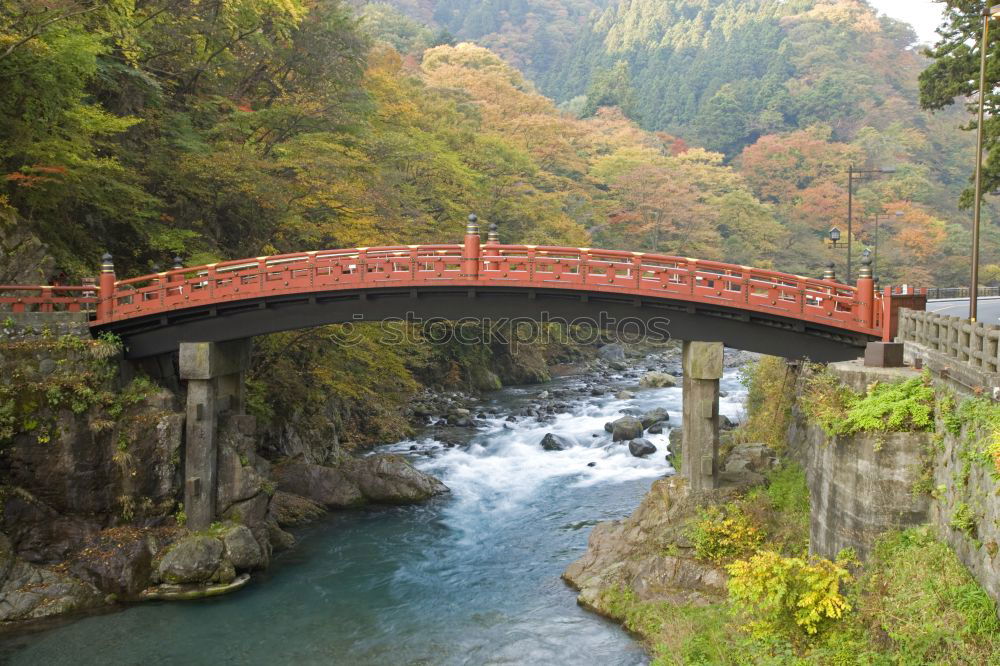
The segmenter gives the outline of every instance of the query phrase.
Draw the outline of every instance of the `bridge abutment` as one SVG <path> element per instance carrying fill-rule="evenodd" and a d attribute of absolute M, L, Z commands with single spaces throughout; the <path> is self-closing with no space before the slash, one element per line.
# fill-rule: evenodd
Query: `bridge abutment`
<path fill-rule="evenodd" d="M 718 484 L 719 472 L 718 456 L 719 448 L 719 386 L 722 375 L 724 345 L 720 342 L 684 341 L 682 361 L 683 375 L 683 399 L 682 416 L 683 460 L 682 473 L 689 481 L 691 489 L 696 491 L 715 488 Z"/>
<path fill-rule="evenodd" d="M 239 340 L 225 343 L 185 342 L 180 343 L 179 360 L 180 378 L 187 386 L 184 504 L 188 527 L 195 530 L 207 528 L 216 519 L 216 503 L 218 480 L 218 414 L 225 411 L 240 413 L 243 409 L 243 374 L 249 364 L 250 340 Z"/>

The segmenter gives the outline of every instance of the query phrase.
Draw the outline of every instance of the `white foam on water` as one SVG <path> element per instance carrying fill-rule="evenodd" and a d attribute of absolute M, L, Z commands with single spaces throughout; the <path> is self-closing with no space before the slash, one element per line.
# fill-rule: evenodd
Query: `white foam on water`
<path fill-rule="evenodd" d="M 433 439 L 407 440 L 388 448 L 394 452 L 407 452 L 413 445 L 420 451 L 431 451 L 431 455 L 419 457 L 413 462 L 418 468 L 439 478 L 451 489 L 455 504 L 451 516 L 469 512 L 477 514 L 510 512 L 533 501 L 542 487 L 555 483 L 581 487 L 659 477 L 675 472 L 666 459 L 669 442 L 669 428 L 662 434 L 643 434 L 658 450 L 647 458 L 637 458 L 631 455 L 626 443 L 612 443 L 610 434 L 604 430 L 604 424 L 621 417 L 625 409 L 640 413 L 664 407 L 670 415 L 670 424 L 680 425 L 682 390 L 678 387 L 636 391 L 634 398 L 624 400 L 595 397 L 576 398 L 567 412 L 556 414 L 551 422 L 543 423 L 536 418 L 523 418 L 511 424 L 502 419 L 506 414 L 483 420 L 480 430 L 467 447 L 446 448 Z M 721 383 L 728 396 L 720 400 L 720 412 L 735 420 L 740 417 L 745 393 L 735 372 L 728 372 Z M 544 451 L 540 442 L 548 432 L 572 439 L 576 445 L 562 451 Z M 533 390 L 510 390 L 530 396 Z"/>

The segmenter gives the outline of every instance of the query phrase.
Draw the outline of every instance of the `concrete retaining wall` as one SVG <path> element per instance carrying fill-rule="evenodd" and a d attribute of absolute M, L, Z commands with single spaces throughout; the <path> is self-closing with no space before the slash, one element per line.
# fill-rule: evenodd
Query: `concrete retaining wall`
<path fill-rule="evenodd" d="M 875 541 L 884 531 L 931 523 L 993 599 L 1000 601 L 1000 487 L 993 464 L 982 456 L 987 433 L 974 431 L 973 424 L 963 423 L 959 434 L 949 431 L 942 414 L 938 412 L 935 432 L 892 434 L 884 437 L 868 434 L 830 438 L 796 406 L 788 438 L 790 456 L 803 466 L 811 494 L 811 551 L 833 559 L 842 548 L 854 548 L 863 561 L 870 556 Z M 876 381 L 898 380 L 918 374 L 913 371 L 894 370 L 895 376 L 889 379 L 879 369 L 859 369 L 859 363 L 831 364 L 830 369 L 856 390 Z M 952 390 L 943 382 L 936 386 L 940 396 L 950 395 Z M 956 521 L 956 513 L 968 519 Z M 966 399 L 956 394 L 956 401 Z"/>

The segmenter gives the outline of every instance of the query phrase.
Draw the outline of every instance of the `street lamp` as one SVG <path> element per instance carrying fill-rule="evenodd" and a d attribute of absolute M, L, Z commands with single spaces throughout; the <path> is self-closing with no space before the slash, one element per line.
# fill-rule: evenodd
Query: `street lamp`
<path fill-rule="evenodd" d="M 838 227 L 832 227 L 829 232 L 828 235 L 831 242 L 831 247 L 836 248 L 843 247 L 843 244 L 840 242 L 842 237 L 841 232 Z"/>
<path fill-rule="evenodd" d="M 853 184 L 855 180 L 859 180 L 867 178 L 874 178 L 879 175 L 896 173 L 894 168 L 884 168 L 868 170 L 856 170 L 853 164 L 849 166 L 848 174 L 849 178 L 848 199 L 848 238 L 847 242 L 848 246 L 847 267 L 847 283 L 851 282 L 852 271 L 853 203 Z"/>
<path fill-rule="evenodd" d="M 975 173 L 975 189 L 972 257 L 969 320 L 974 323 L 977 319 L 978 309 L 979 253 L 982 192 L 982 157 L 984 141 L 984 133 L 983 129 L 985 109 L 986 77 L 986 70 L 990 19 L 1000 14 L 1000 4 L 983 9 L 983 26 L 982 35 L 977 136 L 977 161 Z"/>

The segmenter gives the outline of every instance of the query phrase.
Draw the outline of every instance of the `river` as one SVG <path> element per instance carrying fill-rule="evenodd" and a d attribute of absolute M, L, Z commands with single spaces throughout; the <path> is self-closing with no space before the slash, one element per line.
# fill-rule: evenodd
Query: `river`
<path fill-rule="evenodd" d="M 343 664 L 347 665 L 570 664 L 628 665 L 649 663 L 641 646 L 618 626 L 576 606 L 575 593 L 560 580 L 561 571 L 584 552 L 590 527 L 598 521 L 620 518 L 634 511 L 653 479 L 672 472 L 665 459 L 668 434 L 647 436 L 660 450 L 648 459 L 633 458 L 623 445 L 611 445 L 602 425 L 629 410 L 668 409 L 672 423 L 680 422 L 681 388 L 640 390 L 629 400 L 589 395 L 595 377 L 569 377 L 541 386 L 507 388 L 484 399 L 480 428 L 467 446 L 448 448 L 429 436 L 382 448 L 410 455 L 418 467 L 441 478 L 453 492 L 422 506 L 380 508 L 336 513 L 295 533 L 300 541 L 292 551 L 282 554 L 244 590 L 231 596 L 194 602 L 152 602 L 64 623 L 42 631 L 9 637 L 0 642 L 2 663 L 53 666 L 64 664 Z M 543 391 L 572 396 L 550 423 L 529 416 L 509 423 L 506 416 L 538 402 Z M 726 372 L 722 413 L 737 417 L 743 392 L 734 372 Z M 547 431 L 573 436 L 579 445 L 560 452 L 544 452 L 538 443 Z M 610 392 L 635 384 L 635 379 L 618 375 L 598 380 Z"/>

